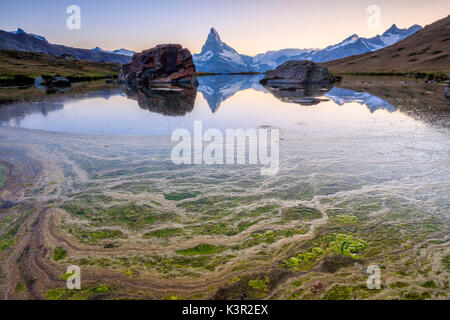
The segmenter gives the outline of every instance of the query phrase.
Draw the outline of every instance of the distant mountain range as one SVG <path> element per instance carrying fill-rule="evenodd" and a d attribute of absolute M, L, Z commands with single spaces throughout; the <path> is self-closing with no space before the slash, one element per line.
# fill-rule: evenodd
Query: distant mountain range
<path fill-rule="evenodd" d="M 212 28 L 199 54 L 194 54 L 193 58 L 198 72 L 221 73 L 265 72 L 289 60 L 311 60 L 317 62 L 325 62 L 374 51 L 390 46 L 409 37 L 423 28 L 418 25 L 414 25 L 407 29 L 400 29 L 394 24 L 381 35 L 370 38 L 362 38 L 354 34 L 337 44 L 329 46 L 323 49 L 285 49 L 258 54 L 252 57 L 240 53 L 222 41 L 216 29 Z M 123 48 L 112 51 L 107 51 L 97 47 L 90 50 L 58 45 L 49 43 L 43 36 L 26 32 L 20 28 L 16 31 L 8 32 L 0 30 L 0 49 L 4 49 L 34 52 L 39 52 L 56 56 L 68 55 L 79 59 L 98 62 L 129 63 L 135 52 Z"/>
<path fill-rule="evenodd" d="M 32 33 L 26 33 L 23 29 L 19 28 L 15 31 L 10 31 L 10 33 L 15 34 L 28 34 L 28 35 L 33 37 L 39 40 L 41 40 L 47 42 L 48 42 L 45 37 Z"/>
<path fill-rule="evenodd" d="M 69 55 L 81 60 L 85 60 L 97 62 L 109 62 L 125 64 L 131 62 L 131 51 L 120 49 L 113 52 L 93 49 L 94 50 L 75 48 L 61 45 L 51 44 L 42 36 L 26 32 L 20 28 L 16 31 L 11 32 L 1 31 L 0 29 L 0 49 L 34 52 L 38 52 L 56 56 Z"/>
<path fill-rule="evenodd" d="M 439 20 L 429 25 L 402 41 L 393 45 L 374 52 L 356 55 L 324 63 L 324 65 L 333 72 L 346 72 L 350 73 L 359 72 L 379 73 L 394 72 L 402 73 L 411 72 L 435 72 L 446 73 L 450 72 L 450 56 L 449 52 L 450 44 L 450 15 L 445 18 Z"/>
<path fill-rule="evenodd" d="M 269 51 L 265 53 L 259 54 L 253 57 L 241 54 L 225 43 L 221 41 L 220 37 L 216 29 L 212 28 L 200 53 L 192 55 L 198 72 L 223 73 L 256 72 L 263 72 L 272 69 L 285 62 L 291 60 L 311 60 L 315 62 L 324 62 L 338 59 L 350 56 L 378 50 L 394 44 L 412 35 L 423 28 L 418 25 L 414 25 L 407 29 L 400 29 L 394 24 L 381 35 L 370 38 L 362 38 L 354 34 L 337 44 L 329 46 L 323 49 L 284 49 L 276 51 Z"/>
<path fill-rule="evenodd" d="M 110 53 L 114 54 L 123 55 L 131 57 L 135 54 L 136 54 L 136 52 L 129 50 L 123 48 L 112 51 L 107 51 L 102 49 L 98 47 L 91 49 L 91 51 L 98 52 Z"/>

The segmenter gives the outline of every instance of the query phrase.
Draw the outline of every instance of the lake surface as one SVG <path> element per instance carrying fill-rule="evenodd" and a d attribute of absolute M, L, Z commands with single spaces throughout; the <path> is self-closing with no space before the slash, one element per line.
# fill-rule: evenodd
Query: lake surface
<path fill-rule="evenodd" d="M 221 130 L 228 128 L 256 128 L 260 126 L 269 126 L 279 128 L 296 134 L 329 135 L 345 135 L 384 134 L 406 130 L 414 131 L 424 127 L 421 123 L 413 120 L 396 110 L 395 106 L 373 95 L 335 87 L 318 93 L 326 100 L 316 105 L 303 105 L 296 103 L 287 103 L 280 100 L 258 83 L 262 76 L 211 76 L 198 78 L 200 83 L 196 93 L 188 92 L 189 97 L 175 92 L 176 98 L 167 98 L 164 91 L 153 91 L 149 94 L 129 92 L 119 89 L 112 93 L 79 99 L 72 99 L 56 103 L 34 103 L 26 112 L 12 115 L 5 110 L 0 111 L 0 125 L 5 126 L 61 132 L 88 134 L 162 135 L 170 135 L 172 131 L 178 128 L 191 129 L 195 120 L 202 120 L 204 128 L 217 128 Z M 175 105 L 174 112 L 167 114 L 164 104 Z"/>
<path fill-rule="evenodd" d="M 81 265 L 85 277 L 105 283 L 114 278 L 115 296 L 163 298 L 171 294 L 187 298 L 195 294 L 204 298 L 239 298 L 245 291 L 248 298 L 317 299 L 332 296 L 335 284 L 341 286 L 350 298 L 404 299 L 410 297 L 445 298 L 449 272 L 444 265 L 450 256 L 450 129 L 434 125 L 402 111 L 404 106 L 417 100 L 411 93 L 419 90 L 413 86 L 400 87 L 386 95 L 396 104 L 366 92 L 340 88 L 314 88 L 301 91 L 267 89 L 259 84 L 260 76 L 213 76 L 199 78 L 199 89 L 165 88 L 133 90 L 126 87 L 88 93 L 80 97 L 9 105 L 0 108 L 0 163 L 14 171 L 14 178 L 0 194 L 7 202 L 9 212 L 21 219 L 43 219 L 29 221 L 36 232 L 30 243 L 30 274 L 54 273 L 36 281 L 55 288 L 66 265 Z M 276 175 L 262 176 L 259 165 L 175 165 L 170 156 L 174 143 L 169 138 L 173 130 L 180 128 L 192 131 L 196 120 L 202 121 L 203 129 L 280 128 L 280 170 Z M 369 264 L 382 267 L 383 290 L 367 291 L 365 269 Z M 57 243 L 68 249 L 68 256 L 57 263 L 47 256 Z M 265 281 L 266 290 L 258 291 L 248 287 L 249 279 Z M 319 295 L 312 294 L 310 288 L 314 281 L 322 281 L 324 288 Z M 347 244 L 359 244 L 354 252 L 338 251 Z M 314 253 L 310 262 L 301 259 L 303 252 Z M 425 289 L 421 284 L 433 280 L 437 286 Z M 434 87 L 417 94 L 424 98 Z M 302 282 L 299 287 L 289 280 L 295 278 Z M 28 218 L 26 211 L 37 212 Z M 390 285 L 402 281 L 403 286 Z"/>

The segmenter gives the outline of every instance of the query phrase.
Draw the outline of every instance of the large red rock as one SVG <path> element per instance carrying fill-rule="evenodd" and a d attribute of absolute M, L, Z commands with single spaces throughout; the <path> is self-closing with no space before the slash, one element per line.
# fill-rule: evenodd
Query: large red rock
<path fill-rule="evenodd" d="M 154 83 L 170 83 L 174 84 L 179 83 L 197 85 L 196 72 L 195 66 L 190 51 L 178 44 L 163 44 L 151 49 L 143 51 L 134 55 L 130 64 L 123 65 L 119 74 L 119 81 L 126 84 L 148 86 Z"/>

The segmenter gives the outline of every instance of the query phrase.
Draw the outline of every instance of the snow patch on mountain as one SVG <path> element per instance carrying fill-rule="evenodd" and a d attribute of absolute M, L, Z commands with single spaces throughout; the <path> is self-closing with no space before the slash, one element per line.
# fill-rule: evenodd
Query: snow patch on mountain
<path fill-rule="evenodd" d="M 45 37 L 32 33 L 28 33 L 23 30 L 24 29 L 19 28 L 15 31 L 10 31 L 10 33 L 17 34 L 26 34 L 35 38 L 43 41 L 48 42 Z"/>
<path fill-rule="evenodd" d="M 362 38 L 355 34 L 348 37 L 341 42 L 327 47 L 324 49 L 297 49 L 293 48 L 285 49 L 258 54 L 253 57 L 241 54 L 222 41 L 216 29 L 212 28 L 204 45 L 200 53 L 192 55 L 198 72 L 228 73 L 251 72 L 265 72 L 276 67 L 289 60 L 311 60 L 315 62 L 324 62 L 338 59 L 354 55 L 375 51 L 394 44 L 403 40 L 423 28 L 418 25 L 414 25 L 407 29 L 400 29 L 394 24 L 381 35 L 370 38 Z"/>
<path fill-rule="evenodd" d="M 96 48 L 91 49 L 91 51 L 96 52 L 100 52 L 116 54 L 121 55 L 132 57 L 136 52 L 129 50 L 123 48 L 112 51 L 110 51 L 104 50 L 99 47 L 94 47 Z"/>

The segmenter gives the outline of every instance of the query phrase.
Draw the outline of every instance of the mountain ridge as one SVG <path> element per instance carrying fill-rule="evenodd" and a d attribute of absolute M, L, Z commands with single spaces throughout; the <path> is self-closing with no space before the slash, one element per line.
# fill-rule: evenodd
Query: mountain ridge
<path fill-rule="evenodd" d="M 369 38 L 361 38 L 357 34 L 353 34 L 337 44 L 331 45 L 323 49 L 298 49 L 292 48 L 277 50 L 272 50 L 252 56 L 241 54 L 221 40 L 216 28 L 211 28 L 206 41 L 202 48 L 201 52 L 193 55 L 194 61 L 199 72 L 223 73 L 252 72 L 263 72 L 272 69 L 289 60 L 311 60 L 315 62 L 324 62 L 338 59 L 353 55 L 375 51 L 391 45 L 412 35 L 423 28 L 416 24 L 408 28 L 400 29 L 394 24 L 382 34 Z"/>
<path fill-rule="evenodd" d="M 129 56 L 106 52 L 98 52 L 87 49 L 75 48 L 62 45 L 52 44 L 47 41 L 44 37 L 33 34 L 26 33 L 26 32 L 19 28 L 17 32 L 9 32 L 0 30 L 0 49 L 5 50 L 12 50 L 28 52 L 35 52 L 47 54 L 59 57 L 65 55 L 71 55 L 78 59 L 97 62 L 108 62 L 125 64 L 131 62 L 131 57 Z"/>
<path fill-rule="evenodd" d="M 450 72 L 450 56 L 449 52 L 450 38 L 450 15 L 445 18 L 439 20 L 429 25 L 410 36 L 392 45 L 376 51 L 348 57 L 323 63 L 323 64 L 333 72 L 340 73 L 382 73 L 395 72 L 399 73 L 416 72 Z"/>

